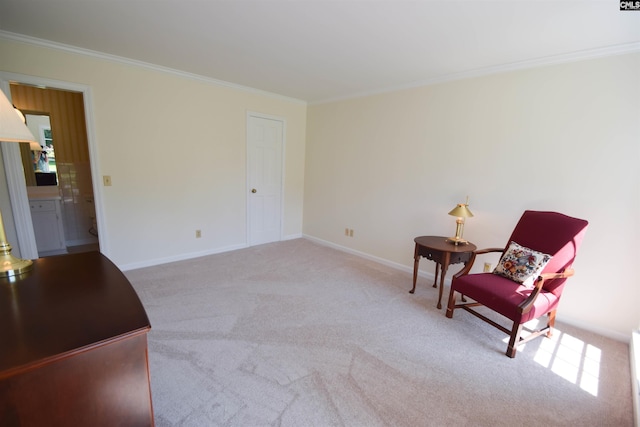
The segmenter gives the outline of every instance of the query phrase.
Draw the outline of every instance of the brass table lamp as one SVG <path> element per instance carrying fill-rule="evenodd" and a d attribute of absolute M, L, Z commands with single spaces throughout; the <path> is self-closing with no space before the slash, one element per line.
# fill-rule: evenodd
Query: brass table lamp
<path fill-rule="evenodd" d="M 467 244 L 468 242 L 462 238 L 465 219 L 473 216 L 472 212 L 468 208 L 468 197 L 467 199 L 467 203 L 462 203 L 458 204 L 455 208 L 448 213 L 449 215 L 457 217 L 456 222 L 456 228 L 455 237 L 451 237 L 447 239 L 447 241 L 456 245 L 461 244 Z"/>

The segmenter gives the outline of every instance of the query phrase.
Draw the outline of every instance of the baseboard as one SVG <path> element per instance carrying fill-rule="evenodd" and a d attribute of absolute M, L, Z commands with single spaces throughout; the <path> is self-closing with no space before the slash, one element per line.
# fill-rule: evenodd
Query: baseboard
<path fill-rule="evenodd" d="M 599 335 L 613 339 L 617 341 L 623 342 L 628 344 L 630 342 L 630 338 L 628 334 L 622 334 L 618 332 L 610 330 L 611 329 L 602 328 L 597 325 L 585 324 L 584 322 L 571 317 L 569 317 L 562 315 L 562 310 L 560 309 L 557 316 L 557 320 L 564 323 L 595 333 Z"/>
<path fill-rule="evenodd" d="M 245 248 L 248 246 L 244 244 L 233 245 L 225 247 L 204 251 L 187 253 L 188 254 L 182 254 L 175 256 L 163 258 L 158 258 L 137 263 L 118 265 L 118 268 L 123 271 L 126 271 L 155 266 L 173 262 L 182 261 L 217 254 Z"/>
<path fill-rule="evenodd" d="M 394 262 L 359 251 L 321 239 L 308 235 L 303 235 L 302 237 L 315 243 L 358 256 L 365 259 L 371 260 L 398 270 L 413 274 L 413 268 L 399 263 Z M 435 279 L 435 275 L 424 271 L 419 271 L 417 276 L 433 280 Z M 450 278 L 445 278 L 445 284 L 450 287 Z"/>
<path fill-rule="evenodd" d="M 240 249 L 248 247 L 248 244 L 244 244 L 232 245 L 230 246 L 204 251 L 188 253 L 170 257 L 153 259 L 142 262 L 122 265 L 118 265 L 120 270 L 125 271 L 165 264 L 167 263 L 187 260 L 205 256 L 213 255 Z M 302 238 L 302 234 L 293 234 L 291 235 L 283 236 L 282 241 Z"/>
<path fill-rule="evenodd" d="M 631 369 L 634 412 L 635 426 L 640 427 L 640 330 L 632 331 L 630 346 L 630 357 Z"/>
<path fill-rule="evenodd" d="M 297 238 L 301 238 L 304 236 L 300 233 L 295 233 L 297 234 L 292 234 L 284 236 L 282 238 L 283 241 L 290 240 L 299 239 Z"/>
<path fill-rule="evenodd" d="M 98 238 L 92 237 L 88 238 L 79 239 L 71 240 L 67 240 L 65 243 L 67 247 L 73 246 L 77 246 L 100 243 L 99 242 Z"/>
<path fill-rule="evenodd" d="M 39 257 L 44 257 L 60 255 L 68 253 L 66 249 L 57 249 L 59 250 L 45 251 L 39 252 Z"/>

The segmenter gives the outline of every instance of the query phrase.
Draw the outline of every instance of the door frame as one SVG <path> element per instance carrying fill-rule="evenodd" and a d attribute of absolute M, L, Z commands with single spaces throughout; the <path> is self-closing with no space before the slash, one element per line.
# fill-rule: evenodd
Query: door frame
<path fill-rule="evenodd" d="M 98 231 L 100 252 L 108 256 L 109 248 L 105 223 L 102 188 L 98 185 L 100 176 L 98 164 L 98 151 L 93 112 L 93 100 L 91 87 L 84 85 L 15 73 L 0 71 L 0 88 L 11 102 L 10 82 L 19 83 L 55 89 L 66 90 L 83 93 L 83 98 L 90 166 Z M 37 259 L 38 254 L 30 211 L 20 152 L 18 144 L 2 143 L 3 160 L 18 240 L 20 244 L 20 250 L 22 258 Z"/>
<path fill-rule="evenodd" d="M 249 170 L 250 166 L 249 158 L 250 152 L 250 118 L 257 118 L 277 121 L 282 124 L 281 161 L 281 166 L 280 175 L 281 179 L 280 186 L 280 196 L 279 241 L 283 241 L 284 217 L 285 161 L 286 135 L 287 124 L 284 117 L 272 115 L 251 111 L 247 111 L 246 118 L 246 157 L 245 161 L 246 167 L 246 175 L 245 179 L 246 183 L 246 246 L 253 246 L 251 231 L 251 194 Z"/>

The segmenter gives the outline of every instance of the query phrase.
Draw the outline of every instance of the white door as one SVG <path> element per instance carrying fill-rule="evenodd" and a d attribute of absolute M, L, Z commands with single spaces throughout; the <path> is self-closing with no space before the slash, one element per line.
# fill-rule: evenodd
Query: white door
<path fill-rule="evenodd" d="M 282 168 L 283 132 L 284 124 L 282 120 L 249 114 L 248 119 L 247 155 L 248 209 L 247 215 L 248 221 L 248 242 L 250 246 L 281 240 L 282 184 Z"/>

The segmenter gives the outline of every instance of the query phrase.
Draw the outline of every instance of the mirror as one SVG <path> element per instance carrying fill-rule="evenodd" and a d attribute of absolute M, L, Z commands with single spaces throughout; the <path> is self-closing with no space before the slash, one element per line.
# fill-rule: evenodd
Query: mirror
<path fill-rule="evenodd" d="M 27 126 L 39 142 L 41 150 L 37 151 L 30 149 L 29 144 L 21 144 L 21 151 L 26 182 L 28 186 L 56 186 L 58 182 L 54 146 L 49 115 L 45 113 L 24 112 Z"/>

